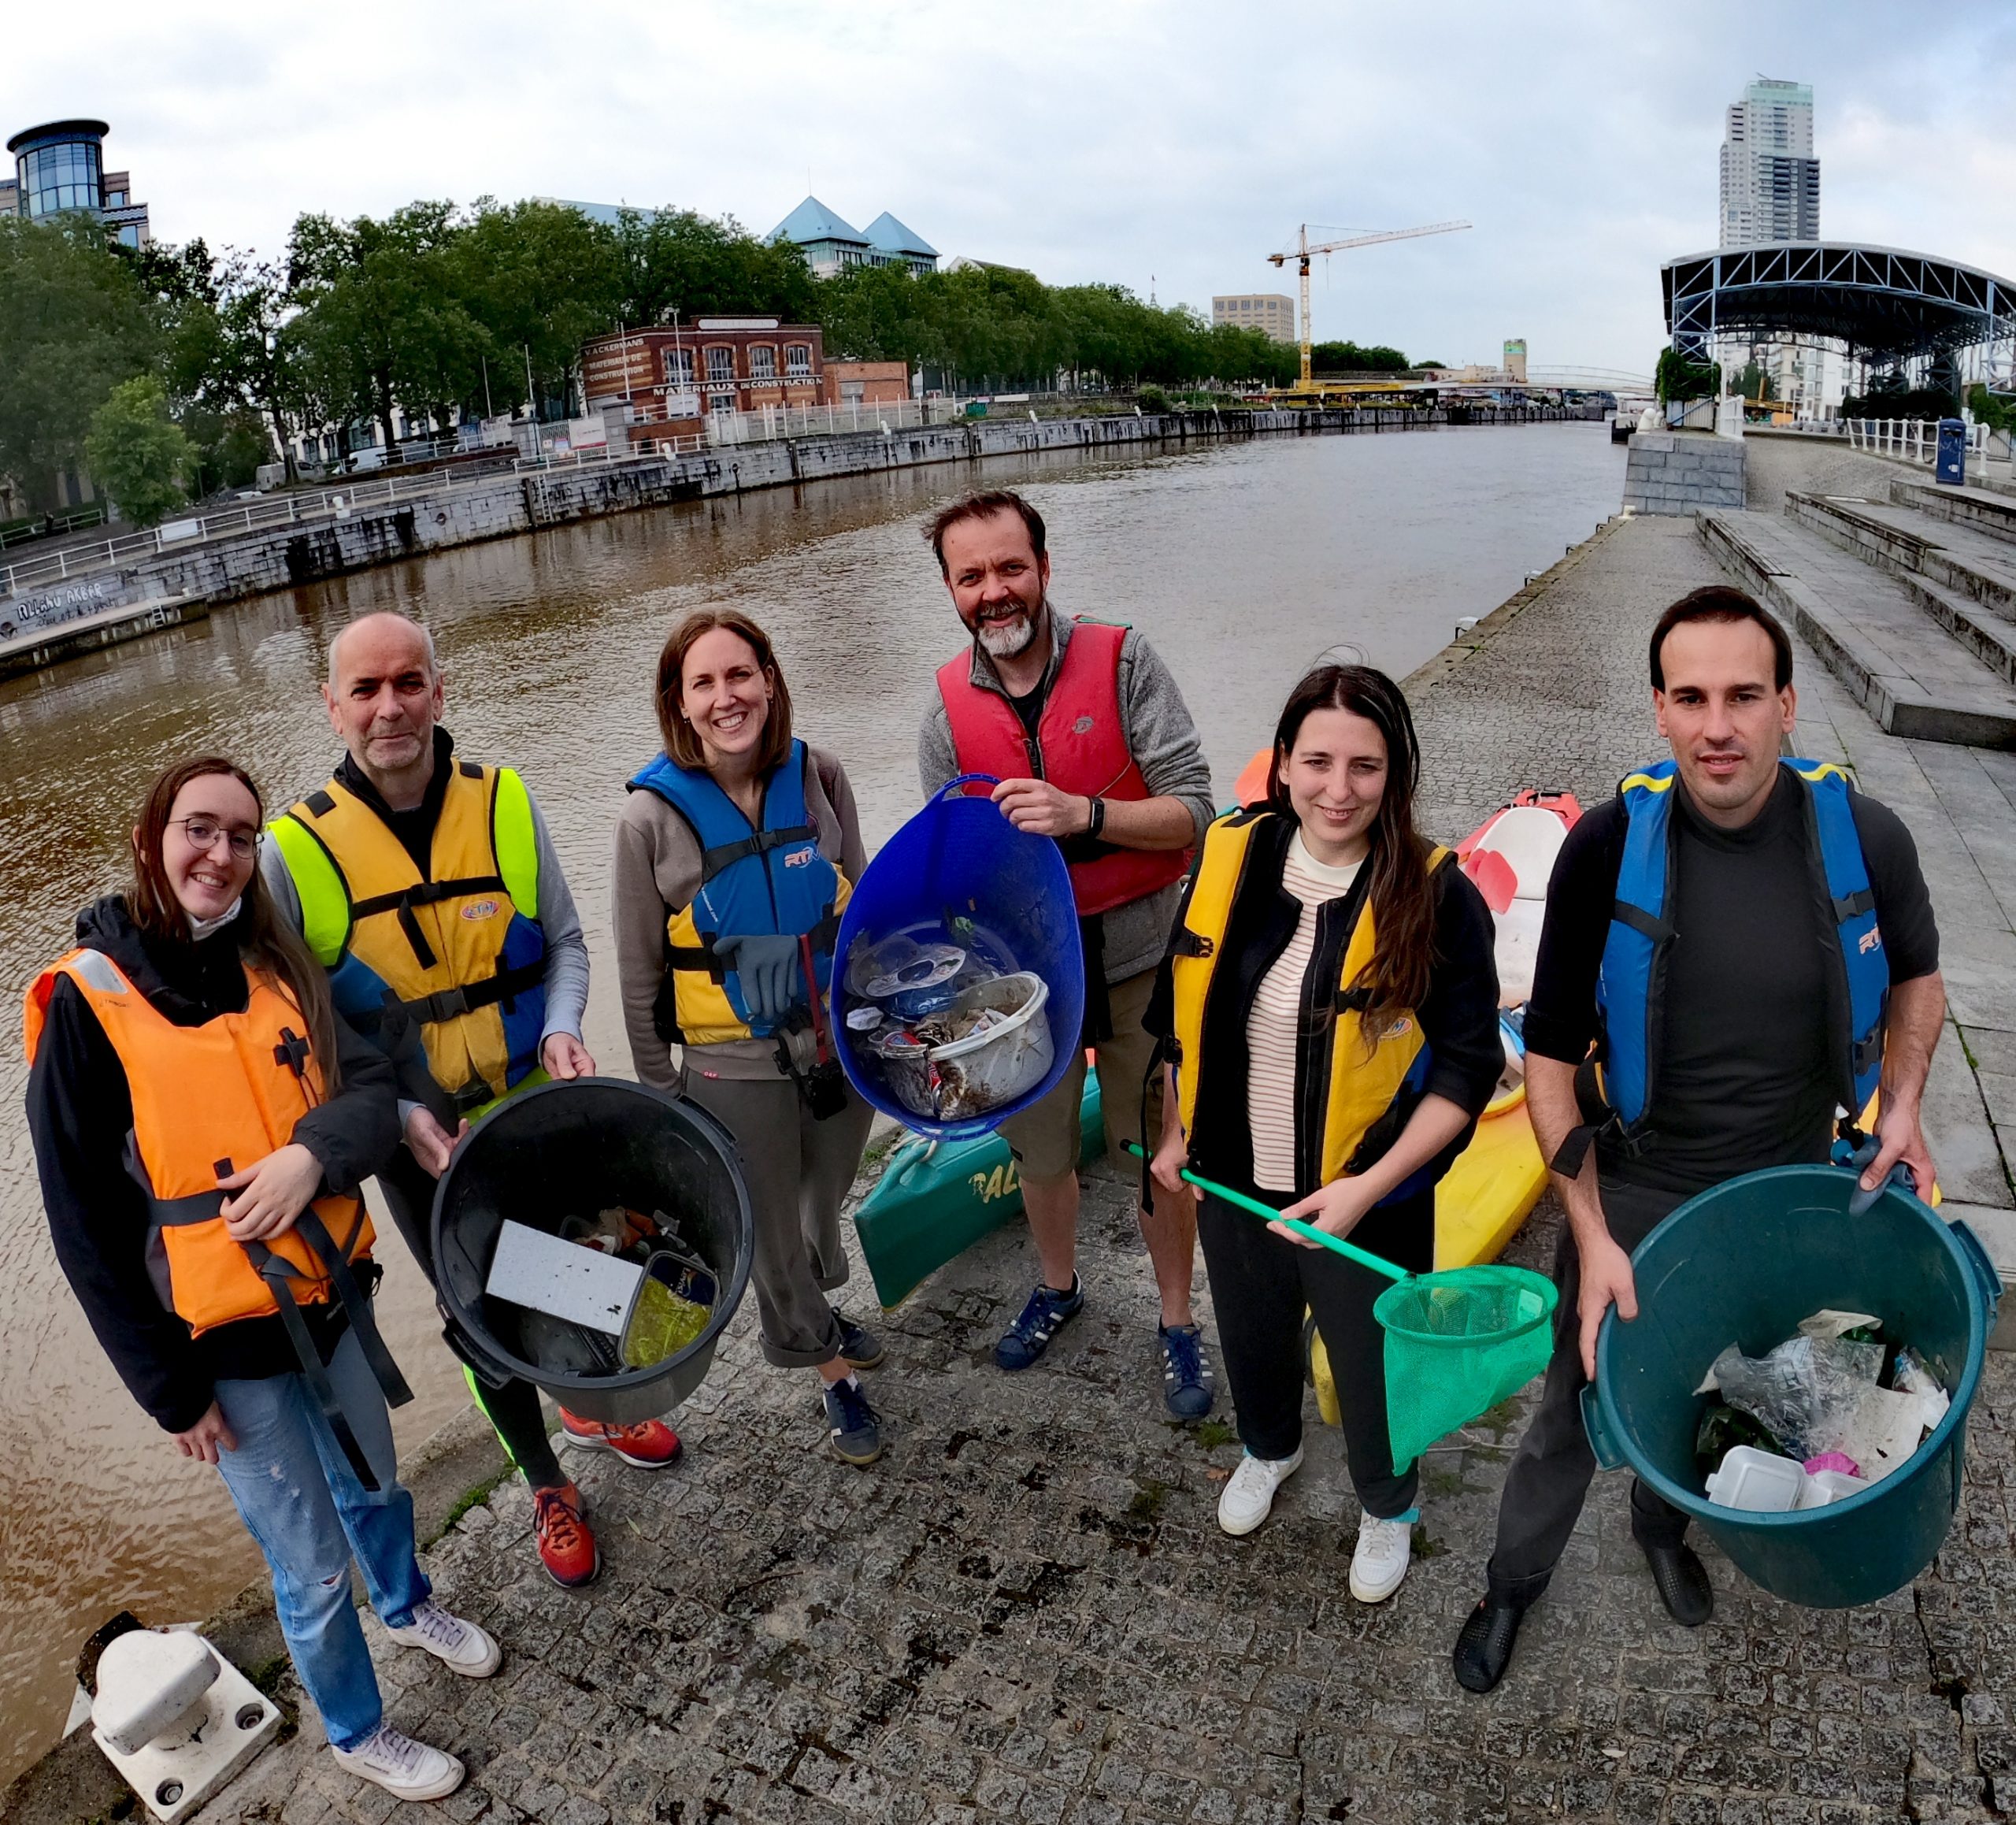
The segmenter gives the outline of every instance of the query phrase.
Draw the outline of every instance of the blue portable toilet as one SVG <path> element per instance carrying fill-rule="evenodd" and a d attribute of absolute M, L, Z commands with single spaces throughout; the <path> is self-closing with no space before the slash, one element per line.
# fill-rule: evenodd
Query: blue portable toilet
<path fill-rule="evenodd" d="M 1958 486 L 1965 484 L 1966 425 L 1957 417 L 1942 418 L 1938 424 L 1935 477 L 1937 483 Z"/>

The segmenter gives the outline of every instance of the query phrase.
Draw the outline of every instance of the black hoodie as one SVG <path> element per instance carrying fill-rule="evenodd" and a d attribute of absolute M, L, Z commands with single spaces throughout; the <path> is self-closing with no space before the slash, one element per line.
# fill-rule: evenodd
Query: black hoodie
<path fill-rule="evenodd" d="M 123 1163 L 133 1111 L 124 1068 L 87 1001 L 69 979 L 57 980 L 26 1096 L 27 1113 L 55 1252 L 99 1341 L 135 1400 L 169 1432 L 186 1430 L 207 1410 L 218 1380 L 260 1378 L 295 1371 L 299 1363 L 278 1317 L 239 1320 L 192 1338 L 187 1323 L 162 1308 L 146 1270 L 147 1200 Z M 176 1026 L 194 1026 L 247 1005 L 240 948 L 242 918 L 198 944 L 143 935 L 118 896 L 99 900 L 78 917 L 77 943 L 106 953 L 156 1009 Z M 292 1134 L 324 1167 L 324 1189 L 349 1193 L 390 1159 L 399 1141 L 394 1068 L 377 1050 L 338 1021 L 341 1093 L 305 1114 Z M 339 1306 L 303 1308 L 325 1361 L 346 1326 Z"/>

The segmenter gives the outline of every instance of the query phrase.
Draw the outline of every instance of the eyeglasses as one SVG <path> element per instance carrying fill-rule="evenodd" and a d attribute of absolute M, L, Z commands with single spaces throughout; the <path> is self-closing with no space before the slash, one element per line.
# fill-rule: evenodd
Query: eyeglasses
<path fill-rule="evenodd" d="M 169 821 L 170 825 L 180 825 L 190 845 L 199 852 L 206 852 L 213 848 L 220 835 L 227 838 L 232 858 L 241 862 L 252 858 L 257 851 L 261 834 L 258 830 L 229 829 L 206 817 L 192 816 Z"/>

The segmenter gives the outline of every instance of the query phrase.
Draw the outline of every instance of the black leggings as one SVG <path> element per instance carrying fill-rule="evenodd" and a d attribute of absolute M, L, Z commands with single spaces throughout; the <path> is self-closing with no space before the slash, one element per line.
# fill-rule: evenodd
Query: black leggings
<path fill-rule="evenodd" d="M 465 1374 L 477 1404 L 493 1426 L 508 1453 L 534 1489 L 551 1487 L 567 1482 L 547 1435 L 539 1390 L 532 1382 L 516 1378 L 495 1388 L 468 1369 L 465 1363 Z M 411 1253 L 432 1285 L 436 1279 L 431 1244 L 431 1214 L 435 1182 L 402 1145 L 392 1164 L 377 1176 L 393 1219 Z"/>
<path fill-rule="evenodd" d="M 1324 1341 L 1340 1404 L 1350 1472 L 1363 1510 L 1377 1519 L 1395 1519 L 1414 1507 L 1418 1467 L 1394 1471 L 1388 1426 L 1383 1333 L 1371 1308 L 1390 1280 L 1330 1251 L 1301 1246 L 1269 1231 L 1262 1220 L 1206 1193 L 1199 1203 L 1199 1232 L 1210 1284 L 1220 1342 L 1243 1445 L 1256 1458 L 1273 1460 L 1292 1456 L 1301 1443 L 1305 1370 L 1303 1334 L 1305 1308 L 1314 1315 Z M 1349 1239 L 1403 1268 L 1425 1272 L 1434 1265 L 1434 1195 L 1432 1189 L 1367 1214 Z M 1286 1206 L 1292 1198 L 1262 1192 L 1260 1200 Z"/>

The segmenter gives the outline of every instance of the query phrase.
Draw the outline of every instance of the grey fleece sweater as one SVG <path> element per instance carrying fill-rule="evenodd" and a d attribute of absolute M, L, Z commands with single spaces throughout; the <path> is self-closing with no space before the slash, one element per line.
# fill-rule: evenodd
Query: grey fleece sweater
<path fill-rule="evenodd" d="M 1165 662 L 1138 632 L 1130 629 L 1122 640 L 1117 681 L 1127 744 L 1143 775 L 1150 796 L 1179 798 L 1191 811 L 1198 846 L 1216 814 L 1209 768 L 1185 702 Z M 1118 907 L 1103 915 L 1105 972 L 1108 983 L 1117 982 L 1159 965 L 1180 900 L 1183 885 L 1179 881 L 1143 899 Z M 921 781 L 927 799 L 960 773 L 943 697 L 935 695 L 920 732 L 918 755 Z M 1041 688 L 1046 695 L 1054 683 L 1071 633 L 1072 619 L 1051 606 L 1053 650 Z M 976 688 L 1006 696 L 991 661 L 976 640 L 971 649 L 970 680 Z"/>
<path fill-rule="evenodd" d="M 701 848 L 691 825 L 658 794 L 642 790 L 628 792 L 616 829 L 611 908 L 625 1027 L 638 1078 L 650 1087 L 676 1092 L 681 1086 L 682 1064 L 655 1029 L 652 1010 L 664 977 L 668 921 L 673 909 L 690 904 L 699 889 Z M 810 762 L 806 783 L 806 809 L 818 833 L 819 849 L 852 882 L 859 879 L 865 862 L 854 795 L 840 762 L 828 752 L 808 744 Z M 770 1038 L 683 1048 L 683 1067 L 728 1080 L 775 1081 L 780 1074 Z"/>

